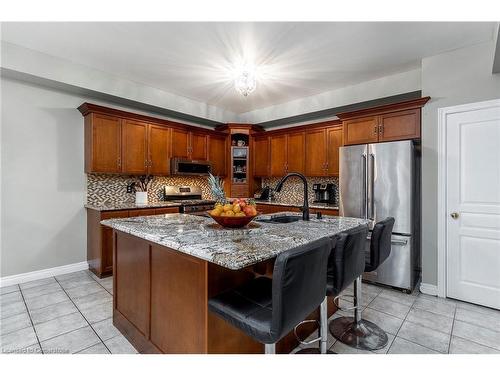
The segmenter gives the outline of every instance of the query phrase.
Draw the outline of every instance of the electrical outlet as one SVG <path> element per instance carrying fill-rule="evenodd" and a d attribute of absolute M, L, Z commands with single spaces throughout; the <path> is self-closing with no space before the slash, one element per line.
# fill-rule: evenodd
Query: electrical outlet
<path fill-rule="evenodd" d="M 135 189 L 135 183 L 130 183 L 132 184 L 127 185 L 127 193 L 134 193 Z"/>

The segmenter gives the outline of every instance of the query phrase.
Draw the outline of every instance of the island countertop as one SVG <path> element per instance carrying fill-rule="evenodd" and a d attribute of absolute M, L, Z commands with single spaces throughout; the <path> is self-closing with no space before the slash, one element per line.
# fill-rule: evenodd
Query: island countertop
<path fill-rule="evenodd" d="M 227 229 L 221 227 L 208 217 L 183 214 L 169 214 L 165 215 L 145 216 L 129 218 L 104 220 L 100 223 L 114 229 L 210 262 L 232 270 L 238 270 L 275 257 L 282 252 L 321 238 L 333 236 L 343 231 L 369 223 L 363 219 L 328 216 L 321 219 L 312 218 L 308 221 L 299 221 L 283 224 L 254 221 L 247 228 L 239 229 Z M 278 214 L 268 215 L 260 215 L 258 219 L 267 219 L 273 216 L 286 214 L 296 216 L 301 214 L 289 212 L 283 212 Z"/>

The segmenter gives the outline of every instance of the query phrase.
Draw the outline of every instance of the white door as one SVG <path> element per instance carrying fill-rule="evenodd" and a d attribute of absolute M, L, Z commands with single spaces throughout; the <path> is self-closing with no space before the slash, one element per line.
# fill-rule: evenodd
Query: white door
<path fill-rule="evenodd" d="M 500 308 L 500 100 L 495 100 L 465 107 L 465 111 L 448 114 L 445 122 L 446 130 L 446 157 L 447 171 L 446 176 L 447 204 L 447 296 L 453 298 L 495 308 Z"/>

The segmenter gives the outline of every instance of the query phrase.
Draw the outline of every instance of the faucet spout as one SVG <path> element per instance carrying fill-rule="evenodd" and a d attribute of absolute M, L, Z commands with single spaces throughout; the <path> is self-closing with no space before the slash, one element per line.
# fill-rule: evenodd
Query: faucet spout
<path fill-rule="evenodd" d="M 305 176 L 299 173 L 295 172 L 291 172 L 286 175 L 280 179 L 280 180 L 276 186 L 275 190 L 276 192 L 280 192 L 284 183 L 288 178 L 293 177 L 298 177 L 302 180 L 304 188 L 304 192 L 303 196 L 304 198 L 302 210 L 302 219 L 306 221 L 310 220 L 309 219 L 309 214 L 308 191 L 308 184 L 307 180 Z"/>

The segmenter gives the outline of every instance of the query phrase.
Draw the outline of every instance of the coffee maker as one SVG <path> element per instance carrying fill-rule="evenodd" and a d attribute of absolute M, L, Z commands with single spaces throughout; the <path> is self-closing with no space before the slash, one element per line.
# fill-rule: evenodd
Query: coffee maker
<path fill-rule="evenodd" d="M 313 203 L 335 204 L 335 185 L 331 183 L 324 183 L 320 184 L 313 184 L 313 189 L 315 198 Z"/>

